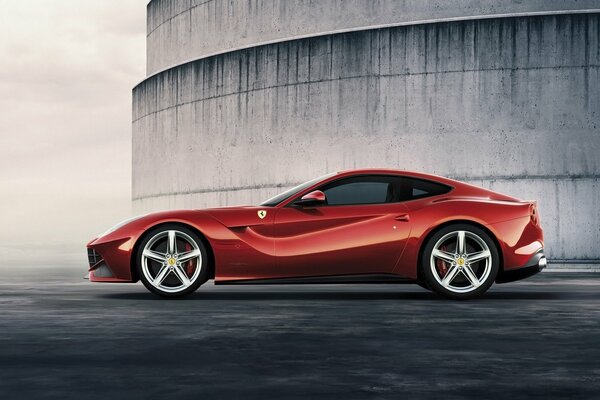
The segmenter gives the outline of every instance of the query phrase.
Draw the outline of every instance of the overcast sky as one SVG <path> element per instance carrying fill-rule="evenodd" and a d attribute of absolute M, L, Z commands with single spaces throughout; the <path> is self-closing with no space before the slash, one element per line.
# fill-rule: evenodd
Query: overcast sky
<path fill-rule="evenodd" d="M 30 0 L 26 1 L 0 0 L 0 146 L 2 153 L 0 160 L 0 266 L 21 265 L 76 266 L 86 271 L 85 244 L 97 234 L 131 214 L 131 90 L 145 75 L 145 24 L 147 0 Z"/>

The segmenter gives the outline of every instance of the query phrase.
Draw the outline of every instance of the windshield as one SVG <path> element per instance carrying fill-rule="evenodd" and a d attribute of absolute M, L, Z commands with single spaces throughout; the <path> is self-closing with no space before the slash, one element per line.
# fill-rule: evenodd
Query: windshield
<path fill-rule="evenodd" d="M 317 183 L 330 177 L 335 175 L 335 173 L 330 173 L 301 184 L 277 195 L 267 200 L 260 204 L 262 206 L 268 206 L 270 207 L 275 206 L 283 201 L 288 199 L 298 193 Z"/>

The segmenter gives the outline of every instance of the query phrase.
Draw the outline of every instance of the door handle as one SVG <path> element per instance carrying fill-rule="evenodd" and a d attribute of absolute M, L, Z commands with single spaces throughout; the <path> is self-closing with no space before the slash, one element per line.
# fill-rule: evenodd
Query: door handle
<path fill-rule="evenodd" d="M 409 222 L 410 220 L 409 214 L 400 214 L 394 218 L 396 221 Z"/>

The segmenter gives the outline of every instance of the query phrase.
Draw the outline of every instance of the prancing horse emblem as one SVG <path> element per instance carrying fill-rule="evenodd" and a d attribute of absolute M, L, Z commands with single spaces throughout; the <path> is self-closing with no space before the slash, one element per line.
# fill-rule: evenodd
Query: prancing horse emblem
<path fill-rule="evenodd" d="M 267 213 L 267 211 L 263 210 L 259 210 L 257 213 L 259 218 L 262 219 L 264 219 L 266 217 Z"/>

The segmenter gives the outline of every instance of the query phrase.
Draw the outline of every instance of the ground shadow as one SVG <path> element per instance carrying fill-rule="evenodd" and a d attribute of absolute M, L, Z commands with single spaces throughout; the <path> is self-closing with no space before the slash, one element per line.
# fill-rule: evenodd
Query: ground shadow
<path fill-rule="evenodd" d="M 420 291 L 408 292 L 396 292 L 392 291 L 380 292 L 326 291 L 292 291 L 288 292 L 280 291 L 236 291 L 202 292 L 201 290 L 179 300 L 188 301 L 200 300 L 205 301 L 283 301 L 291 300 L 306 301 L 370 301 L 391 300 L 446 301 L 446 299 L 431 292 Z M 473 301 L 508 300 L 565 300 L 600 299 L 600 293 L 586 292 L 566 292 L 544 291 L 526 292 L 516 291 L 487 292 L 483 297 Z M 102 294 L 99 296 L 106 299 L 123 300 L 162 300 L 162 298 L 150 293 L 138 292 L 133 293 L 118 293 Z"/>

